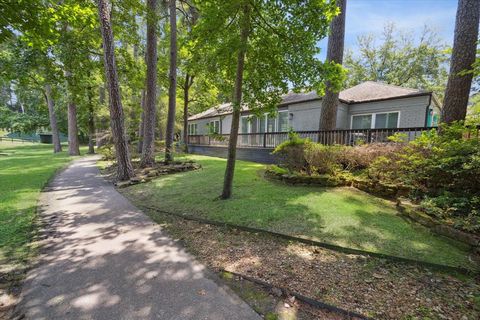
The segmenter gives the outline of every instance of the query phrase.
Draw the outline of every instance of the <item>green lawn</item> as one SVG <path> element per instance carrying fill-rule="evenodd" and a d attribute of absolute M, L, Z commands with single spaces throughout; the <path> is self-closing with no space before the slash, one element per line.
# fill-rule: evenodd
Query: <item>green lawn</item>
<path fill-rule="evenodd" d="M 34 231 L 34 224 L 36 216 L 36 206 L 38 197 L 42 188 L 55 171 L 64 166 L 72 159 L 64 152 L 54 155 L 52 146 L 39 144 L 0 142 L 0 261 L 0 266 L 6 267 L 22 264 L 27 261 L 31 252 L 29 245 Z"/>
<path fill-rule="evenodd" d="M 122 189 L 127 196 L 138 204 L 151 205 L 172 212 L 197 215 L 203 217 L 242 225 L 258 227 L 289 234 L 307 236 L 338 245 L 443 264 L 467 267 L 472 267 L 473 263 L 468 260 L 468 247 L 455 241 L 432 234 L 426 228 L 409 223 L 397 215 L 393 203 L 378 198 L 352 188 L 325 188 L 301 186 L 289 186 L 263 179 L 262 172 L 264 165 L 237 160 L 233 197 L 229 200 L 218 200 L 221 190 L 226 160 L 205 156 L 191 155 L 187 157 L 202 164 L 202 170 L 165 176 L 148 183 Z"/>

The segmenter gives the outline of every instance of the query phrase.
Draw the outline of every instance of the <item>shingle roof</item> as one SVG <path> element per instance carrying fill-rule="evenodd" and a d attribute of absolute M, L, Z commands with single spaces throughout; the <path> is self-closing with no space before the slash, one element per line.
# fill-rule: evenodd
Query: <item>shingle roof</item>
<path fill-rule="evenodd" d="M 370 101 L 391 99 L 396 98 L 400 98 L 425 94 L 429 94 L 431 93 L 421 90 L 386 84 L 381 82 L 366 81 L 360 84 L 340 92 L 339 99 L 347 103 L 358 103 Z"/>
<path fill-rule="evenodd" d="M 369 102 L 370 101 L 378 101 L 399 98 L 403 98 L 411 96 L 426 95 L 431 94 L 431 92 L 415 89 L 396 86 L 383 83 L 381 82 L 367 81 L 360 84 L 340 92 L 339 96 L 339 100 L 348 104 Z M 280 105 L 286 105 L 320 99 L 322 99 L 313 91 L 305 93 L 297 93 L 291 92 L 283 96 Z M 212 117 L 232 113 L 231 103 L 226 103 L 211 108 L 201 113 L 189 117 L 189 120 L 193 120 Z M 244 107 L 241 111 L 248 111 L 248 108 Z"/>

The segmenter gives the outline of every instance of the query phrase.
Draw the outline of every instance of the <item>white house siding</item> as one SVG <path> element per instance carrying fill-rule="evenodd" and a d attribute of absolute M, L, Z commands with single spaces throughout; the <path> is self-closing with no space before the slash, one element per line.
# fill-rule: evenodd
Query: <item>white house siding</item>
<path fill-rule="evenodd" d="M 350 127 L 352 114 L 353 115 L 390 112 L 399 111 L 400 113 L 400 118 L 399 127 L 403 128 L 410 127 L 425 127 L 425 122 L 426 108 L 430 101 L 430 97 L 426 95 L 424 96 L 413 97 L 407 98 L 381 101 L 375 102 L 361 103 L 349 105 L 348 120 L 348 127 Z"/>

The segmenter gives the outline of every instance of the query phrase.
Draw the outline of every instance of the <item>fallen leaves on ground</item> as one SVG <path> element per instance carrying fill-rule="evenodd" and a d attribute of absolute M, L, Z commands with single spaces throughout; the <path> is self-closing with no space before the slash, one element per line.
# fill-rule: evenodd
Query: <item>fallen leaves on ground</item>
<path fill-rule="evenodd" d="M 270 236 L 216 227 L 152 212 L 152 217 L 163 224 L 172 235 L 180 239 L 191 252 L 201 261 L 215 270 L 223 269 L 256 278 L 269 283 L 336 306 L 365 315 L 381 319 L 412 319 L 421 318 L 444 319 L 478 319 L 480 315 L 480 280 L 465 276 L 455 276 L 430 270 L 426 268 L 403 264 L 365 256 L 345 254 L 300 243 L 290 242 Z"/>

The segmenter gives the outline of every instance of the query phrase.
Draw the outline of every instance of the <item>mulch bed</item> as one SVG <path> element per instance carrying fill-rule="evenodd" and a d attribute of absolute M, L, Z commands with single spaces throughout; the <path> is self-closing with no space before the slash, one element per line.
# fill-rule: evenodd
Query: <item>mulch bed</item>
<path fill-rule="evenodd" d="M 171 234 L 182 241 L 189 250 L 201 261 L 214 270 L 225 270 L 241 274 L 264 281 L 278 287 L 284 287 L 303 295 L 351 311 L 370 317 L 382 319 L 411 319 L 420 318 L 468 320 L 480 318 L 480 279 L 463 276 L 456 276 L 430 270 L 426 268 L 396 263 L 366 256 L 345 254 L 304 244 L 286 241 L 266 235 L 250 233 L 202 224 L 158 213 L 149 212 L 151 216 L 158 222 L 162 223 Z M 337 315 L 333 319 L 343 319 Z"/>
<path fill-rule="evenodd" d="M 177 161 L 170 163 L 166 163 L 162 161 L 154 163 L 153 165 L 142 169 L 139 161 L 132 161 L 135 173 L 136 176 L 127 181 L 117 181 L 116 174 L 117 166 L 115 163 L 106 168 L 102 172 L 107 179 L 115 183 L 118 188 L 122 188 L 141 183 L 148 182 L 159 176 L 167 175 L 173 173 L 197 170 L 201 168 L 201 165 L 192 161 Z"/>

